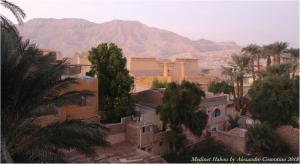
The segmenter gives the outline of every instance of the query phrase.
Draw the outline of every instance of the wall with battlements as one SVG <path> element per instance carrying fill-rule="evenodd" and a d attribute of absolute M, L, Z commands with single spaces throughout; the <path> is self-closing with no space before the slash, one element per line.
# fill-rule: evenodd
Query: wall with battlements
<path fill-rule="evenodd" d="M 136 58 L 129 58 L 127 66 L 130 72 L 135 78 L 135 90 L 140 91 L 142 90 L 137 88 L 143 88 L 147 89 L 151 88 L 152 81 L 155 79 L 162 81 L 166 81 L 170 82 L 172 81 L 180 83 L 182 80 L 185 80 L 197 83 L 201 85 L 203 90 L 207 91 L 208 85 L 214 78 L 211 77 L 200 75 L 200 70 L 198 66 L 198 60 L 196 59 L 179 58 L 172 61 L 167 59 L 163 60 L 154 58 L 140 58 L 134 57 Z"/>

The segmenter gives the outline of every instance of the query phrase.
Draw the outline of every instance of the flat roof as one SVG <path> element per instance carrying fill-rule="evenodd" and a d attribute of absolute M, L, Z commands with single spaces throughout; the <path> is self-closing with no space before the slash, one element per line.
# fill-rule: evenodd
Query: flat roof
<path fill-rule="evenodd" d="M 151 107 L 139 104 L 135 104 L 136 107 L 135 108 L 136 111 L 140 111 L 142 114 L 155 111 L 157 109 L 151 108 Z"/>

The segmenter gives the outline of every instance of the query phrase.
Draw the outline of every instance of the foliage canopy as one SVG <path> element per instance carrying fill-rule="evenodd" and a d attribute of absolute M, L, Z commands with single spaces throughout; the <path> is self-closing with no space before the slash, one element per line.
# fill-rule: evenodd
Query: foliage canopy
<path fill-rule="evenodd" d="M 221 93 L 228 94 L 233 93 L 233 86 L 232 86 L 225 81 L 217 82 L 219 81 L 212 81 L 210 84 L 209 82 L 208 91 L 213 93 L 216 94 Z"/>
<path fill-rule="evenodd" d="M 204 112 L 198 110 L 198 106 L 201 101 L 201 99 L 205 97 L 205 94 L 197 84 L 186 81 L 183 81 L 180 85 L 173 82 L 168 84 L 163 97 L 163 104 L 157 108 L 157 112 L 160 114 L 160 118 L 164 124 L 168 124 L 172 130 L 172 138 L 169 138 L 174 150 L 178 150 L 184 143 L 183 141 L 185 137 L 182 133 L 183 131 L 182 126 L 188 129 L 193 133 L 200 136 L 207 123 L 208 115 Z"/>
<path fill-rule="evenodd" d="M 16 31 L 6 28 L 1 28 L 1 118 L 1 145 L 5 147 L 5 152 L 7 149 L 6 157 L 0 158 L 7 161 L 7 156 L 11 156 L 14 162 L 66 162 L 67 160 L 63 154 L 62 149 L 75 149 L 85 154 L 92 155 L 94 151 L 91 146 L 101 146 L 108 145 L 100 125 L 93 123 L 84 122 L 79 120 L 67 121 L 60 123 L 56 123 L 41 127 L 36 121 L 39 116 L 50 113 L 54 114 L 57 113 L 61 106 L 72 104 L 80 104 L 82 96 L 93 96 L 93 92 L 86 90 L 71 90 L 71 86 L 78 84 L 78 79 L 72 78 L 62 78 L 66 67 L 66 60 L 58 61 L 53 61 L 51 55 L 42 55 L 42 52 L 33 44 L 28 41 L 23 41 Z"/>
<path fill-rule="evenodd" d="M 264 79 L 260 81 L 258 81 L 252 85 L 249 91 L 250 100 L 249 107 L 249 111 L 253 117 L 258 119 L 262 122 L 266 122 L 273 127 L 275 127 L 288 124 L 293 125 L 297 119 L 299 112 L 299 78 L 294 79 L 296 80 L 291 79 L 287 76 L 281 76 L 275 75 L 277 76 L 271 76 Z"/>
<path fill-rule="evenodd" d="M 104 111 L 104 115 L 107 122 L 119 122 L 122 117 L 127 116 L 133 113 L 134 105 L 129 93 L 132 90 L 134 81 L 133 82 L 133 77 L 129 76 L 129 72 L 126 68 L 126 58 L 123 56 L 122 51 L 118 46 L 113 43 L 101 43 L 96 48 L 92 48 L 89 52 L 88 58 L 91 63 L 91 71 L 86 74 L 92 76 L 96 76 L 98 79 L 98 91 L 99 95 L 98 98 L 99 107 L 99 111 Z"/>

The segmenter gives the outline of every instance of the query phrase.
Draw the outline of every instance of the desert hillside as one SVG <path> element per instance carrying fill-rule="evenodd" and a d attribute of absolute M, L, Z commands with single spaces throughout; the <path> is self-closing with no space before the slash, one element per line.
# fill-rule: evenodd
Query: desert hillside
<path fill-rule="evenodd" d="M 19 28 L 21 35 L 34 41 L 40 47 L 60 51 L 67 57 L 71 57 L 77 52 L 83 52 L 88 50 L 92 47 L 102 42 L 113 42 L 122 48 L 125 56 L 146 57 L 168 58 L 181 57 L 186 57 L 199 58 L 202 66 L 206 65 L 211 66 L 211 61 L 215 66 L 216 59 L 222 63 L 228 61 L 228 52 L 237 52 L 240 48 L 235 42 L 215 42 L 204 39 L 197 40 L 195 41 L 166 30 L 150 27 L 137 21 L 129 21 L 115 20 L 103 23 L 95 23 L 80 19 L 46 19 L 33 19 L 28 21 L 21 26 Z"/>

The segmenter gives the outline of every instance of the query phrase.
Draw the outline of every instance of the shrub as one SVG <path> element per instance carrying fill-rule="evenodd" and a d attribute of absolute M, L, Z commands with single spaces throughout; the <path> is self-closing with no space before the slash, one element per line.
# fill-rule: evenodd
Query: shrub
<path fill-rule="evenodd" d="M 275 157 L 282 157 L 291 155 L 291 151 L 288 145 L 281 140 L 268 125 L 264 124 L 259 124 L 249 128 L 248 130 L 249 144 L 250 152 L 254 155 L 260 156 Z"/>

